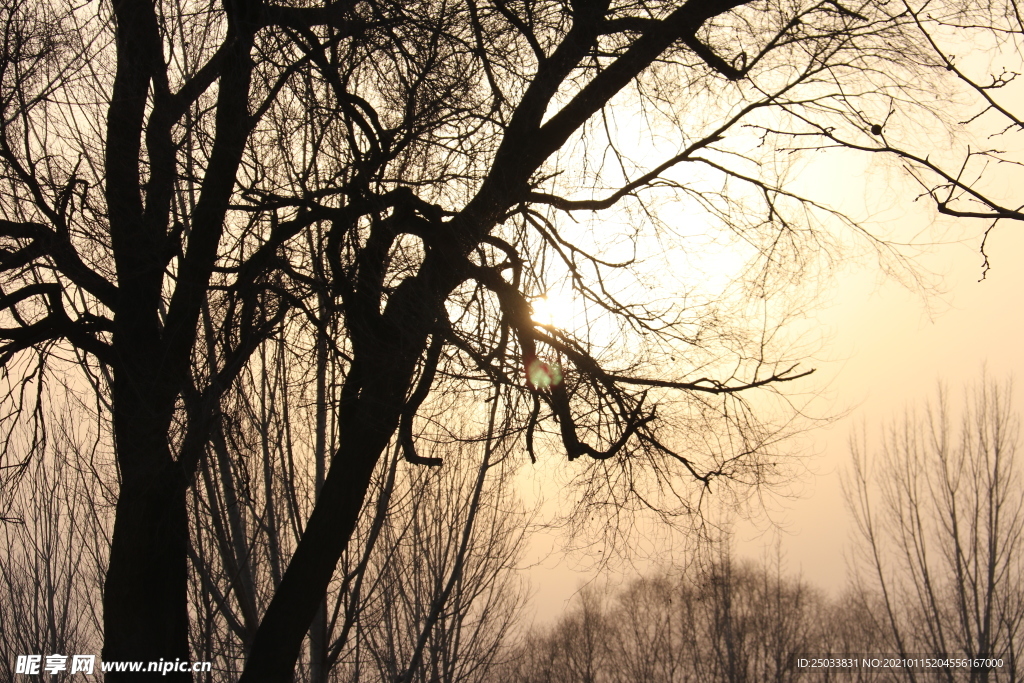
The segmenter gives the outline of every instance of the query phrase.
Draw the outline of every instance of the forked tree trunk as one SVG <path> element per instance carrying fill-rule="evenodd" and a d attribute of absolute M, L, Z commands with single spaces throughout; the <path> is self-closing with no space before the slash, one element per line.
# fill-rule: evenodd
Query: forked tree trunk
<path fill-rule="evenodd" d="M 322 601 L 338 560 L 347 546 L 356 524 L 378 459 L 386 447 L 396 426 L 404 397 L 400 394 L 388 405 L 378 404 L 377 415 L 370 419 L 358 404 L 342 410 L 341 446 L 335 454 L 320 498 L 303 533 L 303 541 L 298 546 L 257 632 L 244 674 L 240 680 L 244 683 L 290 680 L 301 642 Z"/>
<path fill-rule="evenodd" d="M 272 681 L 279 683 L 290 680 L 302 642 L 321 603 L 337 564 L 353 533 L 378 461 L 396 430 L 408 387 L 412 384 L 417 363 L 436 315 L 430 315 L 437 308 L 428 304 L 414 307 L 416 312 L 398 316 L 407 325 L 389 330 L 378 324 L 357 348 L 357 353 L 343 391 L 339 411 L 339 447 L 332 457 L 321 492 L 290 563 L 257 631 L 241 682 Z M 404 292 L 406 304 L 424 301 L 411 292 Z"/>

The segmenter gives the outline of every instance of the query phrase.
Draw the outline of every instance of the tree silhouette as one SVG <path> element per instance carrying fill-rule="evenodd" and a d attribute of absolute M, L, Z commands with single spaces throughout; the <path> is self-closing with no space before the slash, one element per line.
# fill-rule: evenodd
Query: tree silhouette
<path fill-rule="evenodd" d="M 967 393 L 958 417 L 945 390 L 922 412 L 909 412 L 902 421 L 887 427 L 880 447 L 871 450 L 862 439 L 854 443 L 852 472 L 846 489 L 861 538 L 865 573 L 860 579 L 880 595 L 878 620 L 891 651 L 971 660 L 980 664 L 967 667 L 945 666 L 938 672 L 947 681 L 998 681 L 1019 679 L 1020 631 L 1024 621 L 1024 586 L 1019 547 L 1024 529 L 1024 507 L 1017 449 L 1020 441 L 1019 418 L 1013 409 L 1011 385 L 986 379 Z M 921 680 L 921 671 L 907 670 L 901 680 Z M 1000 660 L 997 666 L 985 665 L 985 660 Z"/>
<path fill-rule="evenodd" d="M 278 349 L 307 350 L 308 363 L 336 362 L 339 390 L 330 410 L 336 441 L 317 423 L 316 504 L 298 524 L 299 537 L 252 640 L 243 681 L 289 681 L 299 651 L 354 531 L 381 455 L 396 442 L 409 463 L 439 467 L 441 458 L 421 454 L 425 424 L 442 440 L 452 407 L 502 395 L 495 423 L 534 460 L 555 450 L 588 461 L 589 503 L 618 509 L 666 498 L 684 506 L 716 482 L 757 486 L 776 472 L 775 448 L 793 413 L 759 416 L 749 398 L 809 374 L 785 350 L 775 296 L 796 280 L 813 278 L 817 254 L 833 255 L 843 217 L 782 187 L 772 141 L 754 132 L 843 118 L 838 106 L 887 88 L 907 87 L 923 57 L 906 35 L 913 17 L 873 3 L 712 0 L 678 2 L 339 2 L 275 4 L 258 0 L 195 3 L 124 0 L 78 7 L 12 1 L 3 6 L 5 34 L 0 89 L 2 347 L 10 424 L 45 434 L 43 415 L 32 403 L 55 377 L 92 395 L 108 422 L 120 479 L 103 601 L 105 660 L 188 659 L 189 488 L 225 433 L 226 407 L 246 387 L 245 373 L 273 381 Z M 562 283 L 579 303 L 583 322 L 538 323 L 530 304 Z M 735 278 L 704 258 L 723 243 L 744 265 Z M 725 278 L 716 297 L 677 273 L 704 266 L 699 278 Z M 3 471 L 23 471 L 25 455 L 8 448 Z"/>
<path fill-rule="evenodd" d="M 614 594 L 614 603 L 604 606 L 592 586 L 580 591 L 577 602 L 555 623 L 546 629 L 532 629 L 513 651 L 504 669 L 492 679 L 522 683 L 566 683 L 585 680 L 594 683 L 622 683 L 639 680 L 656 680 L 671 683 L 743 683 L 751 681 L 787 682 L 829 680 L 818 672 L 797 669 L 794 654 L 818 650 L 826 642 L 830 610 L 840 607 L 796 578 L 784 577 L 778 563 L 737 562 L 723 545 L 708 567 L 692 566 L 681 572 L 664 572 L 638 579 Z"/>
<path fill-rule="evenodd" d="M 797 149 L 840 147 L 897 159 L 939 214 L 957 218 L 978 219 L 988 223 L 980 245 L 983 278 L 990 266 L 985 246 L 992 229 L 1002 222 L 1024 220 L 1019 194 L 1003 188 L 1019 186 L 1022 161 L 1017 141 L 1024 130 L 1024 119 L 1015 92 L 1024 62 L 1024 15 L 1017 0 L 992 3 L 935 3 L 901 1 L 901 13 L 909 21 L 906 28 L 924 48 L 922 79 L 935 89 L 922 88 L 923 98 L 906 97 L 906 91 L 880 89 L 865 102 L 838 102 L 839 120 L 829 122 L 805 118 L 800 132 L 767 127 L 774 133 L 788 137 Z M 920 135 L 922 117 L 945 119 L 944 128 L 957 135 Z M 949 113 L 928 104 L 936 94 L 951 104 Z"/>

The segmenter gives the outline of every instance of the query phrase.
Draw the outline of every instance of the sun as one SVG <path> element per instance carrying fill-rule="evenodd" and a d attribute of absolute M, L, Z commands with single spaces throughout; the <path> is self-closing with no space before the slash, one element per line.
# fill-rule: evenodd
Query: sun
<path fill-rule="evenodd" d="M 564 330 L 570 328 L 576 313 L 575 303 L 572 298 L 556 292 L 549 292 L 536 298 L 531 301 L 532 313 L 531 318 L 538 325 L 556 327 Z"/>

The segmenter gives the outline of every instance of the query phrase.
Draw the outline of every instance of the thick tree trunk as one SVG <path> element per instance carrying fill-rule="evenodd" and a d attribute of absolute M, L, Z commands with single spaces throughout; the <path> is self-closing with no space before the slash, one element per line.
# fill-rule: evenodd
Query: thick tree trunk
<path fill-rule="evenodd" d="M 154 662 L 180 662 L 190 662 L 187 603 L 187 562 L 186 555 L 188 532 L 185 477 L 180 468 L 171 458 L 164 430 L 162 439 L 148 439 L 151 443 L 135 438 L 142 431 L 137 424 L 128 429 L 116 427 L 115 433 L 122 478 L 103 600 L 105 638 L 102 656 L 103 662 L 120 661 L 142 662 L 143 672 Z M 157 675 L 162 680 L 183 682 L 192 680 L 191 672 L 142 673 L 149 679 Z M 112 683 L 138 680 L 140 673 L 109 672 L 104 679 Z M 161 429 L 147 430 L 159 434 Z"/>
<path fill-rule="evenodd" d="M 355 353 L 339 408 L 340 445 L 332 458 L 325 482 L 300 541 L 258 629 L 240 683 L 286 683 L 290 681 L 299 652 L 341 556 L 355 529 L 376 464 L 395 432 L 422 353 L 426 350 L 428 337 L 436 331 L 436 321 L 445 318 L 444 300 L 462 278 L 461 267 L 470 241 L 449 240 L 443 254 L 440 248 L 428 253 L 417 277 L 405 280 L 389 298 L 384 314 L 377 318 L 373 313 L 380 303 L 354 302 L 348 311 L 358 319 L 352 326 Z M 493 226 L 493 219 L 469 222 Z"/>
<path fill-rule="evenodd" d="M 399 393 L 388 407 L 380 406 L 388 413 L 383 420 L 360 420 L 366 412 L 353 405 L 343 422 L 341 436 L 343 444 L 335 455 L 321 495 L 310 517 L 302 538 L 257 632 L 241 683 L 264 681 L 284 682 L 291 679 L 294 664 L 303 639 L 320 605 L 337 563 L 349 540 L 357 522 L 377 462 L 395 429 L 404 397 Z"/>
<path fill-rule="evenodd" d="M 340 446 L 333 456 L 320 494 L 301 539 L 254 638 L 252 650 L 239 683 L 271 682 L 282 683 L 289 681 L 304 638 L 321 603 L 337 564 L 355 529 L 377 462 L 396 430 L 408 388 L 412 382 L 417 364 L 437 314 L 436 297 L 424 297 L 422 289 L 407 286 L 407 291 L 395 294 L 404 304 L 390 321 L 371 324 L 373 331 L 362 337 L 343 392 L 339 414 Z"/>

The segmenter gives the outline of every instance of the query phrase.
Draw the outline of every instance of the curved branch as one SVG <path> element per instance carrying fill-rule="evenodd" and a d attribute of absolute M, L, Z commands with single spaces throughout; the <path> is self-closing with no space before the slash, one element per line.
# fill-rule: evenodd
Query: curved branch
<path fill-rule="evenodd" d="M 87 266 L 81 259 L 77 251 L 69 240 L 44 224 L 33 222 L 18 222 L 0 219 L 0 236 L 16 239 L 33 239 L 32 244 L 7 256 L 2 263 L 3 270 L 26 265 L 31 261 L 23 261 L 27 253 L 15 259 L 13 255 L 38 250 L 38 255 L 46 254 L 52 258 L 57 269 L 77 286 L 81 287 L 110 309 L 114 308 L 118 293 L 117 287 Z"/>
<path fill-rule="evenodd" d="M 426 457 L 418 455 L 416 450 L 413 429 L 413 422 L 417 411 L 429 393 L 437 369 L 444 343 L 444 336 L 435 333 L 425 355 L 422 374 L 416 388 L 406 403 L 400 417 L 398 432 L 398 437 L 405 460 L 414 464 L 435 467 L 443 464 L 443 459 L 438 457 Z"/>
<path fill-rule="evenodd" d="M 646 397 L 646 393 L 642 394 L 636 406 L 626 418 L 626 426 L 619 438 L 604 451 L 600 451 L 579 439 L 569 405 L 564 383 L 554 385 L 551 395 L 551 405 L 559 419 L 560 434 L 570 462 L 584 453 L 595 460 L 605 460 L 615 456 L 622 449 L 637 430 L 655 418 L 654 411 L 644 416 L 641 412 Z"/>

